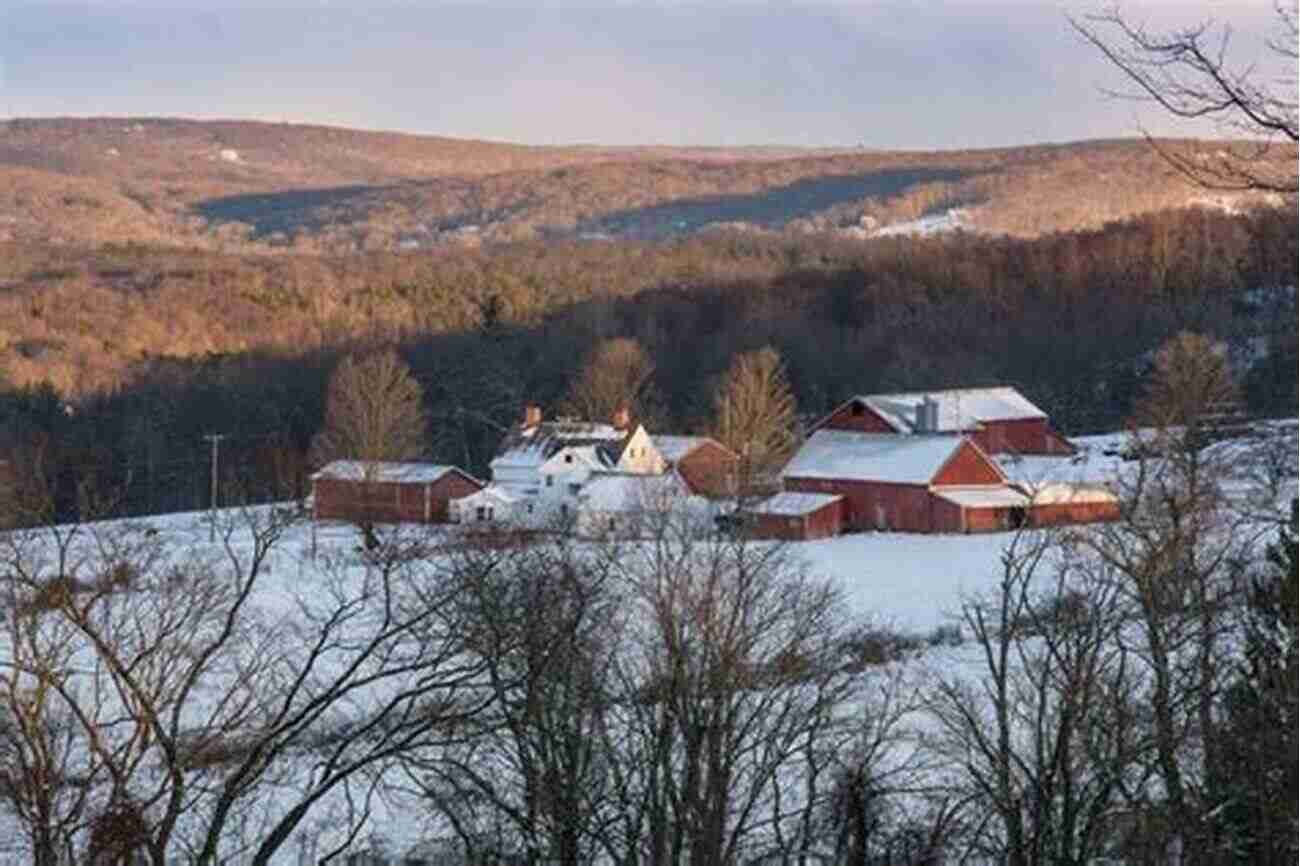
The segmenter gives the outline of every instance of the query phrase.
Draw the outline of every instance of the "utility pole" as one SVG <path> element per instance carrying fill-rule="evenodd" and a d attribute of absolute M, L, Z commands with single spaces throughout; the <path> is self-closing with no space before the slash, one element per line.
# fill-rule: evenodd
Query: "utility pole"
<path fill-rule="evenodd" d="M 206 434 L 203 438 L 211 444 L 211 483 L 210 506 L 210 543 L 215 543 L 216 512 L 218 501 L 218 477 L 219 443 L 226 436 L 223 434 Z"/>

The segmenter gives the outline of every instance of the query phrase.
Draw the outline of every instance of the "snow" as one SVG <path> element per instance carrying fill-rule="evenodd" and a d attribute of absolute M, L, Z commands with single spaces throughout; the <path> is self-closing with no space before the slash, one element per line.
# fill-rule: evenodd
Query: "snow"
<path fill-rule="evenodd" d="M 967 227 L 968 212 L 960 208 L 951 208 L 940 214 L 932 214 L 915 219 L 892 224 L 869 232 L 867 236 L 876 237 L 907 236 L 911 235 L 928 236 L 939 233 L 958 230 Z"/>
<path fill-rule="evenodd" d="M 809 514 L 842 499 L 841 495 L 829 494 L 793 492 L 783 492 L 757 504 L 752 510 L 757 513 L 787 516 L 797 516 Z"/>
<path fill-rule="evenodd" d="M 312 476 L 313 480 L 322 479 L 395 483 L 432 483 L 451 471 L 460 471 L 454 466 L 412 462 L 397 462 L 337 460 L 328 464 Z"/>
<path fill-rule="evenodd" d="M 1007 488 L 937 488 L 932 491 L 935 496 L 964 508 L 990 508 L 1027 507 L 1030 503 L 1029 497 L 1013 489 Z"/>
<path fill-rule="evenodd" d="M 579 495 L 584 508 L 604 513 L 628 512 L 646 510 L 663 510 L 663 506 L 689 495 L 684 485 L 675 474 L 654 475 L 610 473 L 594 475 L 583 487 Z"/>
<path fill-rule="evenodd" d="M 963 598 L 993 588 L 1004 550 L 1018 537 L 1014 532 L 968 535 L 932 535 L 897 533 L 864 533 L 800 543 L 791 547 L 810 572 L 830 580 L 844 595 L 853 614 L 879 620 L 903 632 L 926 633 L 950 621 L 950 616 L 956 613 Z"/>
<path fill-rule="evenodd" d="M 554 421 L 514 430 L 506 439 L 491 465 L 495 471 L 498 467 L 533 469 L 539 467 L 563 448 L 588 445 L 617 444 L 627 437 L 628 432 L 605 423 Z"/>
<path fill-rule="evenodd" d="M 808 438 L 782 472 L 783 477 L 858 480 L 905 484 L 928 484 L 957 449 L 963 440 L 957 436 L 943 435 L 902 436 L 893 434 L 866 434 L 858 432 L 822 429 Z"/>

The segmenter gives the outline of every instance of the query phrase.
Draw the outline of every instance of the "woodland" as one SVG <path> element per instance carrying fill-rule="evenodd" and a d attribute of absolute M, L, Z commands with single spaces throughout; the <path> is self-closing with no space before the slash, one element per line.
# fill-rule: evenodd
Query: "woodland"
<path fill-rule="evenodd" d="M 1177 332 L 1194 331 L 1224 341 L 1251 414 L 1285 415 L 1295 409 L 1297 221 L 1295 209 L 1262 208 L 1239 214 L 1195 208 L 1160 212 L 1098 228 L 1025 239 L 965 233 L 868 239 L 716 232 L 666 241 L 542 241 L 445 250 L 340 256 L 230 254 L 134 244 L 93 247 L 11 245 L 1 257 L 7 281 L 0 308 L 19 336 L 0 371 L 7 380 L 0 407 L 11 465 L 37 466 L 70 510 L 85 484 L 121 491 L 126 512 L 149 513 L 205 507 L 209 493 L 207 434 L 223 434 L 221 478 L 255 500 L 305 494 L 311 437 L 321 428 L 327 376 L 344 353 L 381 346 L 395 347 L 422 385 L 433 436 L 425 456 L 483 474 L 497 442 L 528 401 L 553 408 L 602 342 L 633 340 L 653 366 L 638 408 L 652 431 L 686 433 L 710 428 L 714 384 L 736 355 L 770 345 L 781 355 L 802 417 L 812 419 L 856 393 L 1007 383 L 1017 386 L 1069 435 L 1122 428 L 1131 416 L 1136 389 L 1157 347 Z"/>

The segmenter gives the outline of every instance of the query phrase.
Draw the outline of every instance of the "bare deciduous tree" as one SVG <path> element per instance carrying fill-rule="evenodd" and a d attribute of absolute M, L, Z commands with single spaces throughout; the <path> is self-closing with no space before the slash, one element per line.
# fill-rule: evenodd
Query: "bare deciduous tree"
<path fill-rule="evenodd" d="M 843 664 L 848 626 L 835 588 L 804 573 L 781 547 L 716 536 L 702 539 L 665 531 L 659 538 L 619 556 L 637 599 L 626 652 L 619 658 L 620 718 L 610 729 L 625 732 L 622 790 L 631 808 L 619 818 L 626 823 L 617 837 L 630 847 L 617 860 L 650 864 L 724 864 L 762 857 L 801 858 L 827 840 L 809 837 L 804 805 L 814 777 L 828 780 L 833 763 L 807 759 L 847 741 L 854 729 L 842 713 L 861 683 Z"/>
<path fill-rule="evenodd" d="M 426 454 L 430 442 L 421 386 L 412 375 L 409 368 L 393 350 L 383 350 L 359 356 L 350 354 L 340 362 L 331 377 L 328 388 L 324 429 L 319 433 L 313 445 L 314 459 L 321 464 L 336 459 L 357 460 L 364 465 L 384 461 L 408 460 Z"/>
<path fill-rule="evenodd" d="M 736 357 L 714 393 L 715 438 L 740 455 L 740 474 L 742 479 L 761 479 L 775 472 L 791 454 L 796 442 L 797 404 L 786 377 L 784 365 L 776 349 L 765 347 Z"/>
<path fill-rule="evenodd" d="M 1046 560 L 1056 549 L 1052 538 L 1021 535 L 1004 555 L 1001 581 L 992 598 L 965 603 L 961 617 L 979 652 L 978 677 L 967 674 L 943 678 L 930 707 L 942 730 L 940 747 L 963 782 L 956 786 L 981 820 L 968 822 L 977 829 L 968 842 L 972 851 L 1017 866 L 1089 862 L 1105 853 L 1104 843 L 1114 832 L 1106 823 L 1128 788 L 1141 788 L 1140 745 L 1145 740 L 1134 722 L 1135 681 L 1129 657 L 1117 636 L 1123 625 L 1118 588 L 1092 570 Z M 1050 568 L 1056 572 L 1050 579 L 1041 574 Z"/>
<path fill-rule="evenodd" d="M 597 421 L 609 419 L 620 409 L 627 409 L 633 417 L 646 418 L 657 409 L 653 386 L 654 364 L 638 341 L 628 338 L 616 338 L 602 341 L 588 355 L 578 376 L 573 382 L 563 403 L 562 411 L 582 419 Z"/>
<path fill-rule="evenodd" d="M 1210 120 L 1231 137 L 1248 140 L 1216 145 L 1212 150 L 1149 140 L 1172 166 L 1203 187 L 1231 190 L 1260 190 L 1293 194 L 1298 191 L 1295 147 L 1278 147 L 1279 142 L 1294 145 L 1298 139 L 1296 80 L 1297 42 L 1297 9 L 1294 0 L 1275 0 L 1277 32 L 1269 44 L 1269 55 L 1251 63 L 1234 64 L 1228 57 L 1231 28 L 1206 22 L 1167 31 L 1151 31 L 1115 7 L 1096 15 L 1070 19 L 1075 30 L 1102 53 L 1137 89 L 1136 97 L 1152 101 L 1175 117 L 1191 120 Z"/>

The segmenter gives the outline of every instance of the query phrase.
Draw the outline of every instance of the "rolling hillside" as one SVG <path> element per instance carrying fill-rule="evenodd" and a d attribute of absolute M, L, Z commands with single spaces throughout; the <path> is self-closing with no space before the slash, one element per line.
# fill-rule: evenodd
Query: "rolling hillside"
<path fill-rule="evenodd" d="M 211 248 L 316 251 L 400 250 L 547 238 L 663 239 L 720 227 L 763 232 L 836 233 L 856 239 L 929 215 L 957 210 L 957 223 L 969 230 L 1026 237 L 1085 228 L 1162 209 L 1192 205 L 1233 208 L 1250 203 L 1243 195 L 1206 197 L 1161 161 L 1144 141 L 1110 141 L 983 151 L 905 152 L 793 150 L 787 148 L 543 147 L 311 126 L 235 121 L 100 118 L 15 120 L 0 123 L 0 241 L 87 244 L 134 242 Z M 1219 145 L 1182 142 L 1189 149 Z"/>

